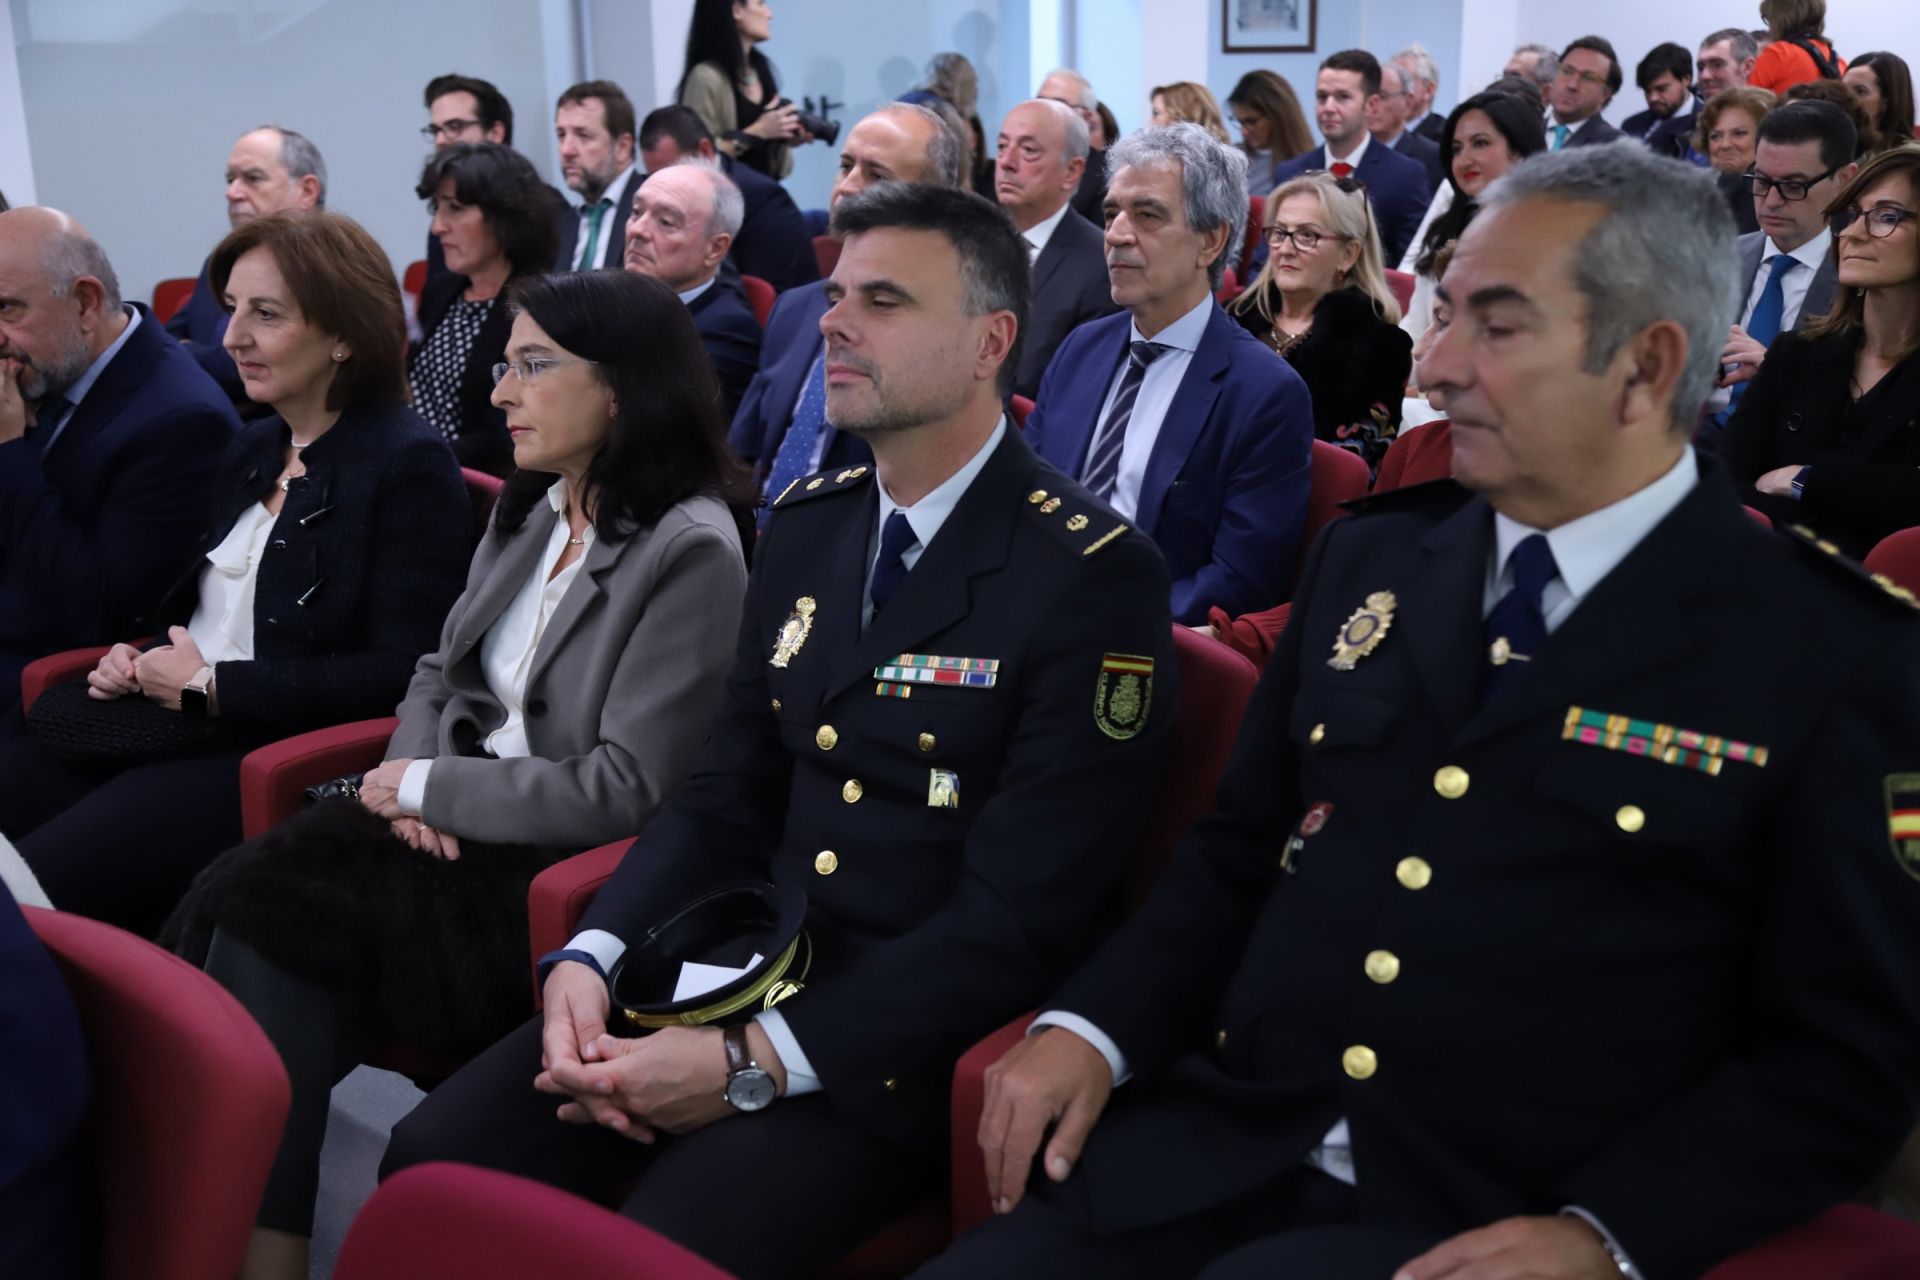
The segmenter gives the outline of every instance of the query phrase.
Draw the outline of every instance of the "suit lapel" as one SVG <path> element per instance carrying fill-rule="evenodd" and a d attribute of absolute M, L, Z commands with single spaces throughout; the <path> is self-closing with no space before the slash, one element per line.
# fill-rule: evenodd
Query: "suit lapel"
<path fill-rule="evenodd" d="M 1062 235 L 1067 219 L 1074 216 L 1071 209 L 1067 209 L 1060 224 L 1056 225 L 1054 232 L 1033 263 L 1031 291 L 1033 297 L 1037 300 L 1065 259 L 1066 251 Z"/>
<path fill-rule="evenodd" d="M 1237 326 L 1216 303 L 1211 307 L 1205 329 L 1165 415 L 1147 464 L 1136 508 L 1135 524 L 1151 537 L 1154 532 L 1169 489 L 1181 471 L 1208 420 L 1229 365 L 1228 346 Z"/>
<path fill-rule="evenodd" d="M 543 500 L 529 512 L 521 531 L 504 551 L 478 589 L 475 598 L 458 625 L 451 642 L 448 667 L 458 663 L 476 646 L 497 621 L 529 578 L 541 569 L 544 550 L 558 516 Z"/>
<path fill-rule="evenodd" d="M 605 593 L 600 579 L 617 565 L 623 553 L 629 550 L 626 543 L 644 539 L 646 535 L 637 532 L 618 542 L 596 540 L 587 548 L 579 574 L 565 592 L 538 643 L 529 675 L 528 688 L 532 688 L 554 657 L 594 604 Z"/>
<path fill-rule="evenodd" d="M 1823 260 L 1812 281 L 1802 304 L 1795 328 L 1804 328 L 1812 319 L 1824 316 L 1832 303 L 1837 285 L 1837 269 L 1834 254 L 1830 251 Z M 1748 273 L 1748 282 L 1750 288 L 1752 273 Z"/>
<path fill-rule="evenodd" d="M 1056 398 L 1047 408 L 1046 429 L 1049 439 L 1047 451 L 1060 469 L 1075 477 L 1083 476 L 1090 446 L 1116 372 L 1125 356 L 1132 331 L 1130 316 L 1123 312 L 1113 319 L 1112 334 L 1103 347 L 1094 348 L 1092 367 L 1100 376 L 1086 379 L 1076 389 L 1083 394 L 1069 399 Z M 1055 449 L 1050 442 L 1057 437 L 1061 446 Z"/>
<path fill-rule="evenodd" d="M 1873 409 L 1859 437 L 1848 445 L 1849 451 L 1864 457 L 1878 456 L 1893 437 L 1910 433 L 1914 422 L 1913 406 L 1916 392 L 1920 392 L 1920 358 L 1910 357 L 1892 369 L 1875 389 Z"/>
<path fill-rule="evenodd" d="M 1745 319 L 1746 301 L 1751 295 L 1753 286 L 1765 248 L 1766 241 L 1764 233 L 1755 233 L 1750 237 L 1742 237 L 1740 260 L 1741 278 L 1741 290 L 1738 315 Z"/>

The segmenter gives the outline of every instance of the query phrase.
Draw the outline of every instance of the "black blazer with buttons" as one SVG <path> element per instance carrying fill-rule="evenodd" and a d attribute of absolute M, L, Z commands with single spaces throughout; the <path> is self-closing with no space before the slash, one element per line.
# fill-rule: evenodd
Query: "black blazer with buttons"
<path fill-rule="evenodd" d="M 1805 524 L 1855 557 L 1864 556 L 1878 540 L 1899 529 L 1920 524 L 1920 355 L 1911 356 L 1892 370 L 1856 404 L 1851 400 L 1851 382 L 1861 331 L 1813 340 L 1796 331 L 1779 335 L 1727 426 L 1721 447 L 1729 471 L 1742 488 L 1742 500 L 1780 522 Z M 1811 466 L 1800 500 L 1759 493 L 1750 486 L 1767 471 L 1794 464 Z"/>
<path fill-rule="evenodd" d="M 805 889 L 813 960 L 804 989 L 779 1007 L 836 1110 L 854 1124 L 902 1142 L 944 1152 L 952 1067 L 967 1047 L 1038 1000 L 1078 959 L 1112 899 L 1167 749 L 1177 697 L 1167 571 L 1157 549 L 1040 457 L 1010 428 L 889 602 L 863 633 L 860 618 L 878 508 L 872 466 L 842 469 L 797 483 L 759 537 L 727 692 L 694 775 L 630 850 L 581 923 L 632 941 L 706 888 L 737 879 L 769 879 Z M 992 688 L 915 685 L 908 697 L 884 695 L 875 671 L 900 654 L 999 660 Z M 1095 720 L 1104 662 L 1120 654 L 1152 660 L 1151 683 L 1138 685 L 1140 712 L 1111 737 Z M 805 638 L 784 666 L 771 665 L 781 633 L 804 607 L 812 612 Z M 936 769 L 953 775 L 955 806 L 930 804 Z"/>
<path fill-rule="evenodd" d="M 471 545 L 472 516 L 459 470 L 441 435 L 410 408 L 395 404 L 343 411 L 335 425 L 302 453 L 306 476 L 293 479 L 260 563 L 254 595 L 254 659 L 217 664 L 215 678 L 221 717 L 287 733 L 391 713 L 419 656 L 433 648 L 448 608 L 459 593 Z M 276 414 L 245 426 L 228 449 L 213 477 L 211 516 L 192 560 L 151 620 L 154 634 L 189 622 L 196 607 L 206 553 L 220 543 L 245 511 L 270 493 L 281 473 L 290 430 Z"/>
<path fill-rule="evenodd" d="M 1920 851 L 1889 840 L 1889 775 L 1920 773 L 1920 621 L 1911 608 L 1807 540 L 1747 521 L 1723 472 L 1710 467 L 1694 490 L 1593 588 L 1504 690 L 1479 702 L 1492 510 L 1450 481 L 1377 496 L 1323 533 L 1240 731 L 1213 813 L 1194 827 L 1147 903 L 1051 1006 L 1085 1016 L 1118 1042 L 1134 1075 L 1097 1124 L 1074 1177 L 1085 1179 L 1096 1230 L 1176 1220 L 1257 1192 L 1313 1152 L 1336 1120 L 1348 1120 L 1361 1222 L 1445 1237 L 1506 1218 L 1580 1206 L 1604 1222 L 1646 1276 L 1701 1276 L 1720 1260 L 1854 1195 L 1884 1168 L 1914 1123 L 1920 1068 Z M 1568 735 L 1573 707 L 1765 746 L 1765 765 L 1728 759 L 1717 773 Z M 1391 626 L 1350 671 L 1330 666 L 1335 637 L 1374 592 L 1395 594 Z"/>

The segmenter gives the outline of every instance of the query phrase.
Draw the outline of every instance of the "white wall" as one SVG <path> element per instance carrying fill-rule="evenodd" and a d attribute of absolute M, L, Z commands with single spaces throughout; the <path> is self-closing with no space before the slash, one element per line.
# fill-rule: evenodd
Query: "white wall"
<path fill-rule="evenodd" d="M 35 204 L 35 184 L 32 171 L 29 138 L 25 123 L 22 92 L 15 54 L 15 37 L 11 9 L 0 9 L 0 191 L 15 205 Z"/>
<path fill-rule="evenodd" d="M 1222 50 L 1223 7 L 1217 0 L 1207 4 L 1208 21 L 1206 82 L 1222 102 L 1241 76 L 1256 69 L 1273 70 L 1288 80 L 1299 99 L 1310 129 L 1319 137 L 1313 118 L 1313 91 L 1319 63 L 1332 53 L 1350 48 L 1366 49 L 1384 61 L 1411 43 L 1419 42 L 1433 55 L 1442 75 L 1436 107 L 1443 112 L 1461 95 L 1454 71 L 1457 62 L 1461 21 L 1461 0 L 1319 0 L 1314 52 L 1225 54 Z"/>

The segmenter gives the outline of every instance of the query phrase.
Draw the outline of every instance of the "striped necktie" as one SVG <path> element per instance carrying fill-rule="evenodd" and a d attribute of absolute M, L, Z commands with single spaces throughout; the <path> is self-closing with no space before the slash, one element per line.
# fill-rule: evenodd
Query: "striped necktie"
<path fill-rule="evenodd" d="M 1148 366 L 1171 348 L 1163 344 L 1136 340 L 1130 344 L 1129 362 L 1112 406 L 1093 443 L 1081 478 L 1084 485 L 1095 497 L 1110 503 L 1116 485 L 1118 468 L 1130 419 Z"/>

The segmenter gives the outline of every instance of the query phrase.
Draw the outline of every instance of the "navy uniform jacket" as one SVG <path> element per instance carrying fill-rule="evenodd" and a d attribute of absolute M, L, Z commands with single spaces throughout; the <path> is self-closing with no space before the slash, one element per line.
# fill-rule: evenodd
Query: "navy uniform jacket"
<path fill-rule="evenodd" d="M 0 444 L 0 710 L 17 701 L 19 669 L 33 657 L 80 645 L 106 644 L 131 637 L 136 618 L 158 603 L 201 530 L 209 479 L 240 422 L 223 391 L 141 306 L 142 321 L 72 413 L 44 456 L 26 439 Z"/>
<path fill-rule="evenodd" d="M 581 922 L 630 941 L 709 885 L 750 877 L 800 885 L 809 896 L 813 960 L 805 988 L 779 1007 L 835 1107 L 853 1123 L 898 1140 L 944 1151 L 952 1065 L 979 1038 L 1038 1001 L 1079 958 L 1112 898 L 1168 745 L 1177 695 L 1165 569 L 1153 545 L 1037 456 L 1011 427 L 885 609 L 860 633 L 861 608 L 878 504 L 871 468 L 855 467 L 796 482 L 757 543 L 734 669 L 703 760 L 667 809 L 646 828 Z M 883 695 L 875 671 L 902 654 L 998 661 L 992 688 L 913 685 L 909 697 Z M 771 665 L 783 628 L 806 607 L 813 609 L 805 638 L 784 668 Z M 930 804 L 942 772 L 958 794 L 953 808 Z M 1150 663 L 1150 682 L 1104 670 Z M 1105 691 L 1114 711 L 1103 730 L 1095 702 Z"/>
<path fill-rule="evenodd" d="M 1381 496 L 1327 529 L 1243 725 L 1213 814 L 1196 826 L 1143 910 L 1056 1000 L 1114 1037 L 1137 1076 L 1096 1128 L 1082 1164 L 1097 1221 L 1110 1227 L 1173 1219 L 1253 1190 L 1301 1162 L 1341 1116 L 1349 1120 L 1362 1220 L 1448 1235 L 1511 1216 L 1582 1206 L 1607 1226 L 1647 1276 L 1698 1276 L 1719 1260 L 1855 1194 L 1885 1167 L 1914 1123 L 1920 1052 L 1915 913 L 1920 907 L 1920 840 L 1890 837 L 1890 807 L 1920 807 L 1920 625 L 1909 607 L 1808 542 L 1759 528 L 1744 516 L 1722 471 L 1714 470 L 1583 600 L 1511 685 L 1476 712 L 1492 513 L 1449 481 Z M 1567 736 L 1580 711 L 1635 718 L 1766 749 L 1765 763 L 1723 758 L 1717 773 Z M 1335 635 L 1372 592 L 1394 592 L 1398 604 L 1379 646 L 1345 672 L 1329 666 Z M 1293 856 L 1293 875 L 1279 866 L 1290 836 L 1317 826 Z"/>

